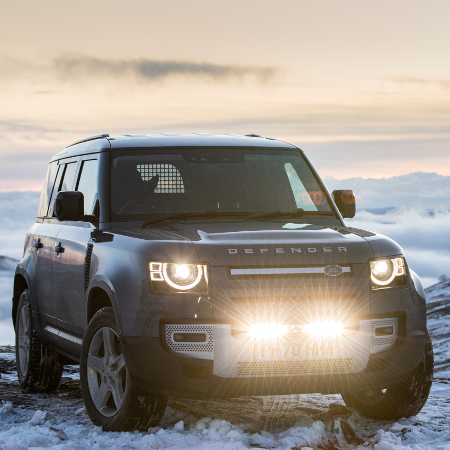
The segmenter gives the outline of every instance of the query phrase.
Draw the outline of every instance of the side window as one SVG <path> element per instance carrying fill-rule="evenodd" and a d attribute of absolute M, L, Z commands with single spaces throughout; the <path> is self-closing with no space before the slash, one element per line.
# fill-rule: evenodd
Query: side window
<path fill-rule="evenodd" d="M 98 160 L 87 160 L 82 162 L 81 172 L 76 190 L 82 192 L 84 196 L 84 214 L 89 215 L 93 214 L 96 200 L 97 198 L 98 165 Z"/>
<path fill-rule="evenodd" d="M 49 165 L 45 182 L 41 192 L 40 200 L 38 209 L 37 213 L 37 217 L 46 217 L 49 203 L 52 193 L 53 188 L 55 183 L 55 178 L 59 167 L 58 166 L 56 161 Z"/>
<path fill-rule="evenodd" d="M 48 212 L 48 216 L 53 217 L 53 213 L 54 203 L 58 192 L 63 191 L 73 190 L 74 183 L 77 166 L 77 162 L 67 163 L 69 164 L 60 165 L 58 172 L 57 177 L 53 191 L 49 208 Z"/>
<path fill-rule="evenodd" d="M 75 177 L 77 166 L 77 162 L 73 162 L 73 163 L 66 164 L 62 181 L 59 191 L 71 191 L 74 189 L 74 185 Z"/>

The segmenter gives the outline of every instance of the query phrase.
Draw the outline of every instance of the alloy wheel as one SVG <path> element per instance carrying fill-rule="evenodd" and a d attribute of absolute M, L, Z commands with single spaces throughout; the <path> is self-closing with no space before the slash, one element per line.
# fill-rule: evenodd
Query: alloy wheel
<path fill-rule="evenodd" d="M 27 373 L 29 367 L 30 359 L 31 346 L 30 325 L 30 313 L 28 307 L 25 305 L 23 305 L 20 312 L 18 323 L 17 335 L 18 357 L 18 362 L 21 373 L 24 375 Z"/>
<path fill-rule="evenodd" d="M 116 414 L 120 409 L 124 401 L 126 389 L 127 377 L 125 362 L 118 335 L 111 327 L 102 327 L 95 334 L 90 344 L 87 361 L 87 379 L 91 398 L 96 408 L 103 416 L 110 417 Z"/>

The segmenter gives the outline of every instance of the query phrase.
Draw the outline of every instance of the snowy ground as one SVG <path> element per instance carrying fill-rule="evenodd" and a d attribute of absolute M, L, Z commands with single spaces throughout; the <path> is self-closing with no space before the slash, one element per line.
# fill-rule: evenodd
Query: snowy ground
<path fill-rule="evenodd" d="M 229 450 L 253 448 L 296 450 L 312 448 L 329 449 L 450 449 L 450 425 L 448 418 L 450 411 L 450 379 L 435 378 L 429 400 L 421 413 L 414 417 L 396 422 L 376 421 L 365 418 L 345 407 L 339 395 L 302 395 L 244 398 L 225 401 L 204 401 L 172 400 L 159 427 L 151 429 L 147 432 L 121 433 L 104 432 L 92 424 L 85 412 L 81 395 L 76 368 L 71 367 L 65 372 L 60 390 L 53 394 L 28 394 L 20 391 L 15 373 L 13 347 L 2 347 L 0 351 L 0 449 L 16 450 L 33 448 L 84 449 L 218 449 Z"/>

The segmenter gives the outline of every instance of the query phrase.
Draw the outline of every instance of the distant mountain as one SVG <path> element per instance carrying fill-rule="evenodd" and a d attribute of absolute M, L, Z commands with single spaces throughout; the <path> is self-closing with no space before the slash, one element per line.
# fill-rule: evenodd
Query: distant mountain
<path fill-rule="evenodd" d="M 15 259 L 0 255 L 0 271 L 14 271 L 19 261 Z"/>
<path fill-rule="evenodd" d="M 433 173 L 416 172 L 406 175 L 377 179 L 373 178 L 365 179 L 357 177 L 340 180 L 332 178 L 325 178 L 324 181 L 330 191 L 337 189 L 351 189 L 355 192 L 357 209 L 400 207 L 428 209 L 450 210 L 450 176 L 444 176 Z"/>
<path fill-rule="evenodd" d="M 441 277 L 441 280 L 436 284 L 429 287 L 425 290 L 427 302 L 427 324 L 433 343 L 435 358 L 435 376 L 450 377 L 450 278 L 445 277 Z"/>

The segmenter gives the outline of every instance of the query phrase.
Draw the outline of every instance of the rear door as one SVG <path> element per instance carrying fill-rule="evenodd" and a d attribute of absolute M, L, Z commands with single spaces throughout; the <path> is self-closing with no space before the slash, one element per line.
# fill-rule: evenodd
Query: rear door
<path fill-rule="evenodd" d="M 49 167 L 46 180 L 43 188 L 41 194 L 40 204 L 38 210 L 37 217 L 40 222 L 35 229 L 34 233 L 31 237 L 31 246 L 34 256 L 36 276 L 31 278 L 31 288 L 36 310 L 39 314 L 39 319 L 43 326 L 54 320 L 55 312 L 53 297 L 52 274 L 53 245 L 54 239 L 61 227 L 53 227 L 49 222 L 48 214 L 49 204 L 54 187 L 58 188 L 62 174 L 61 166 L 55 160 Z"/>
<path fill-rule="evenodd" d="M 36 268 L 37 278 L 33 295 L 35 295 L 37 302 L 37 307 L 46 330 L 51 336 L 57 333 L 49 324 L 56 324 L 56 315 L 53 290 L 53 263 L 55 256 L 55 249 L 57 237 L 62 228 L 62 224 L 53 217 L 53 206 L 57 193 L 61 190 L 67 190 L 67 186 L 72 186 L 74 181 L 77 167 L 77 161 L 58 164 L 56 178 L 51 195 L 50 203 L 42 213 L 45 217 L 42 224 L 38 228 L 34 237 L 34 246 L 36 254 Z"/>

